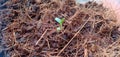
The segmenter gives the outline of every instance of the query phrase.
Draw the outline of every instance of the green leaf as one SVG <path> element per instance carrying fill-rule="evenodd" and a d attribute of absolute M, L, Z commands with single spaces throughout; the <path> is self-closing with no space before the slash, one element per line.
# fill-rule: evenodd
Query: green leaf
<path fill-rule="evenodd" d="M 61 24 L 61 19 L 56 17 L 55 20 L 56 21 L 60 24 Z"/>
<path fill-rule="evenodd" d="M 62 25 L 65 19 L 66 18 L 62 18 L 62 19 L 56 17 L 55 20 L 56 21 L 60 24 Z"/>
<path fill-rule="evenodd" d="M 62 18 L 60 23 L 63 24 L 63 23 L 65 19 L 66 18 Z"/>

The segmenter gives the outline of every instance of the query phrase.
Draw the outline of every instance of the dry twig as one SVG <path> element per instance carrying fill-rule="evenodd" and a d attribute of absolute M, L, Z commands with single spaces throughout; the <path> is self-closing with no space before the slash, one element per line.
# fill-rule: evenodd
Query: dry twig
<path fill-rule="evenodd" d="M 45 31 L 36 43 L 35 45 L 39 45 L 38 44 L 45 34 L 46 34 L 47 30 L 47 28 Z"/>

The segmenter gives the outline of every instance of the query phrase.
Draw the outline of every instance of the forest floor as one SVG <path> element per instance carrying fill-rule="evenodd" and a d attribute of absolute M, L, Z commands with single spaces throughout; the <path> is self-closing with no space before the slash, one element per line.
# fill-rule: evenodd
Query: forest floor
<path fill-rule="evenodd" d="M 101 5 L 98 4 L 94 2 L 89 2 L 84 5 L 80 4 L 76 4 L 74 0 L 40 0 L 42 1 L 34 0 L 8 0 L 8 1 L 4 3 L 1 7 L 5 7 L 5 9 L 0 10 L 0 39 L 1 39 L 0 43 L 0 47 L 2 47 L 6 54 L 7 55 L 11 57 L 120 57 L 120 40 L 119 35 L 120 37 L 120 31 L 118 31 L 118 27 L 113 24 L 115 23 L 114 16 L 112 16 L 112 12 L 110 15 L 110 11 L 109 11 Z M 56 30 L 56 28 L 60 25 L 55 20 L 56 17 L 61 18 L 65 18 L 65 22 L 63 24 L 63 29 L 59 31 Z"/>

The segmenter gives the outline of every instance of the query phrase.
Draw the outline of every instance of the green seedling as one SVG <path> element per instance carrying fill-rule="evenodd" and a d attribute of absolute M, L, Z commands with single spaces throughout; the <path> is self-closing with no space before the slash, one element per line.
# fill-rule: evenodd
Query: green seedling
<path fill-rule="evenodd" d="M 60 26 L 58 28 L 57 26 L 57 31 L 59 31 L 63 29 L 62 25 L 65 20 L 65 18 L 63 18 L 61 19 L 56 17 L 55 20 L 56 21 L 58 22 Z"/>

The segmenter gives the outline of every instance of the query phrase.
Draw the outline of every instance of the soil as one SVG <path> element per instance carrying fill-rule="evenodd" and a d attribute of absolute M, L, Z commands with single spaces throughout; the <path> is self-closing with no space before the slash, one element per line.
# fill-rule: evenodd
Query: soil
<path fill-rule="evenodd" d="M 114 17 L 110 15 L 112 14 L 109 15 L 108 10 L 101 5 L 103 4 L 98 4 L 94 2 L 89 2 L 83 5 L 84 4 L 76 4 L 74 0 L 27 0 L 8 0 L 8 1 L 3 4 L 5 5 L 1 4 L 6 8 L 2 8 L 0 11 L 0 44 L 2 51 L 5 51 L 5 57 L 120 57 L 120 40 L 119 35 L 120 37 L 120 31 L 118 31 L 118 27 L 113 24 L 114 22 L 115 24 Z M 63 24 L 63 28 L 62 30 L 58 32 L 56 29 L 59 25 L 55 20 L 56 17 L 61 18 L 65 18 L 65 22 Z"/>

